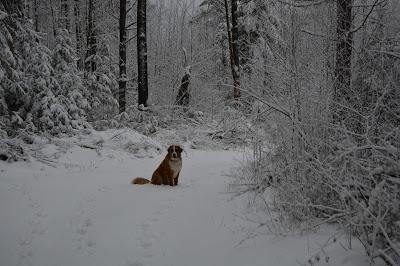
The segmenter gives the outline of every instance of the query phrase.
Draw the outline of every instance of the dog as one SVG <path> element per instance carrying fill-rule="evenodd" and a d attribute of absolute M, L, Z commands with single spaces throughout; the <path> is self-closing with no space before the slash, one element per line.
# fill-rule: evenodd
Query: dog
<path fill-rule="evenodd" d="M 179 145 L 172 145 L 168 148 L 168 152 L 164 159 L 158 167 L 154 172 L 152 176 L 151 180 L 146 179 L 141 177 L 138 177 L 132 180 L 131 184 L 141 185 L 150 183 L 156 185 L 164 185 L 177 186 L 180 172 L 182 168 L 182 159 L 181 154 L 183 150 Z"/>

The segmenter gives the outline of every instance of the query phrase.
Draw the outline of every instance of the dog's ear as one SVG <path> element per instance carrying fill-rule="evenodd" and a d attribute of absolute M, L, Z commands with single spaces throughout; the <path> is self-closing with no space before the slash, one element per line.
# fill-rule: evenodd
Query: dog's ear
<path fill-rule="evenodd" d="M 176 150 L 178 153 L 182 153 L 183 149 L 179 146 L 176 146 Z"/>
<path fill-rule="evenodd" d="M 174 147 L 170 146 L 169 147 L 167 151 L 169 152 L 167 153 L 171 153 L 172 152 L 172 148 Z"/>

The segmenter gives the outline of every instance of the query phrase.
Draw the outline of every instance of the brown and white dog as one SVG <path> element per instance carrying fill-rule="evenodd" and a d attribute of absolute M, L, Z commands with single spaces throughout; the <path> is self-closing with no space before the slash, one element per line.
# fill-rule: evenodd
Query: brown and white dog
<path fill-rule="evenodd" d="M 178 185 L 179 174 L 182 168 L 182 159 L 181 154 L 183 150 L 179 145 L 171 145 L 168 149 L 168 153 L 164 159 L 158 167 L 154 172 L 152 176 L 151 180 L 140 177 L 133 179 L 131 183 L 140 185 L 150 183 L 156 185 L 167 185 L 174 186 Z"/>

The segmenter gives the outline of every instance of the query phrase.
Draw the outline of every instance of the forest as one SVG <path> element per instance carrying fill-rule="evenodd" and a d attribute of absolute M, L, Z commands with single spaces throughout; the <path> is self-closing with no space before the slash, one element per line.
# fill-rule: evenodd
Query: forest
<path fill-rule="evenodd" d="M 198 157 L 210 175 L 216 174 L 219 178 L 205 180 L 203 185 L 216 182 L 225 193 L 246 206 L 242 219 L 247 229 L 240 243 L 269 234 L 277 237 L 328 230 L 324 242 L 301 259 L 295 258 L 288 264 L 276 262 L 268 264 L 268 258 L 257 257 L 260 263 L 242 260 L 243 265 L 400 265 L 400 0 L 0 0 L 0 203 L 0 213 L 14 213 L 12 187 L 30 187 L 30 200 L 36 196 L 37 206 L 45 206 L 53 197 L 42 199 L 29 171 L 45 167 L 49 174 L 60 168 L 68 179 L 68 171 L 79 165 L 70 154 L 77 154 L 77 158 L 95 158 L 78 167 L 88 184 L 94 180 L 86 168 L 103 160 L 115 160 L 119 172 L 113 172 L 111 163 L 105 168 L 110 176 L 126 174 L 123 166 L 133 161 L 133 172 L 140 168 L 139 160 L 157 158 L 173 143 L 181 144 L 185 152 L 183 169 Z M 42 235 L 32 232 L 29 244 L 14 244 L 20 248 L 18 265 L 109 265 L 93 260 L 97 252 L 89 254 L 87 260 L 65 261 L 45 261 L 39 254 L 47 254 L 40 242 Z M 7 253 L 17 249 L 5 241 L 14 239 L 8 232 L 16 218 L 0 218 L 0 262 L 15 263 Z M 334 262 L 326 249 L 339 243 L 347 253 L 358 244 L 364 257 L 357 262 Z M 130 260 L 123 265 L 199 265 L 191 260 L 171 260 L 169 264 L 144 256 L 142 260 Z M 167 191 L 137 191 L 143 198 L 158 193 L 161 201 L 168 200 Z M 178 189 L 195 192 L 196 178 L 186 180 Z M 79 236 L 83 239 L 97 216 L 93 214 L 90 222 L 79 216 L 86 229 Z M 45 224 L 46 216 L 37 216 L 37 220 L 36 229 Z M 235 265 L 210 258 L 210 265 Z M 29 214 L 19 212 L 13 216 L 24 220 Z M 89 251 L 97 247 L 91 241 L 85 241 Z M 226 158 L 235 163 L 233 167 L 224 166 Z M 106 183 L 110 191 L 120 183 Z M 194 170 L 201 180 L 202 169 Z M 212 188 L 207 188 L 204 193 L 211 196 Z M 226 174 L 212 173 L 213 168 Z M 150 176 L 151 168 L 142 174 Z M 22 175 L 14 181 L 12 175 Z"/>

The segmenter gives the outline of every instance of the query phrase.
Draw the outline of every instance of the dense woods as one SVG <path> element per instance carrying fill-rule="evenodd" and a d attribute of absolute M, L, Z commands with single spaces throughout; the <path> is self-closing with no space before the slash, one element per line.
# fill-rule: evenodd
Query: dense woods
<path fill-rule="evenodd" d="M 214 140 L 236 145 L 248 145 L 253 151 L 252 156 L 233 174 L 232 191 L 238 194 L 250 194 L 255 200 L 251 202 L 267 211 L 275 210 L 274 218 L 257 222 L 279 233 L 295 228 L 308 230 L 325 223 L 335 223 L 347 234 L 360 240 L 372 262 L 378 258 L 390 265 L 400 265 L 400 4 L 397 0 L 243 0 L 163 1 L 141 0 L 1 0 L 0 6 L 0 147 L 12 154 L 17 154 L 18 143 L 26 134 L 62 137 L 66 135 L 81 134 L 86 129 L 103 129 L 119 127 L 131 127 L 151 136 L 160 127 L 177 124 L 216 125 L 210 134 Z M 317 263 L 324 254 L 322 247 L 320 252 L 310 259 L 310 264 Z"/>

